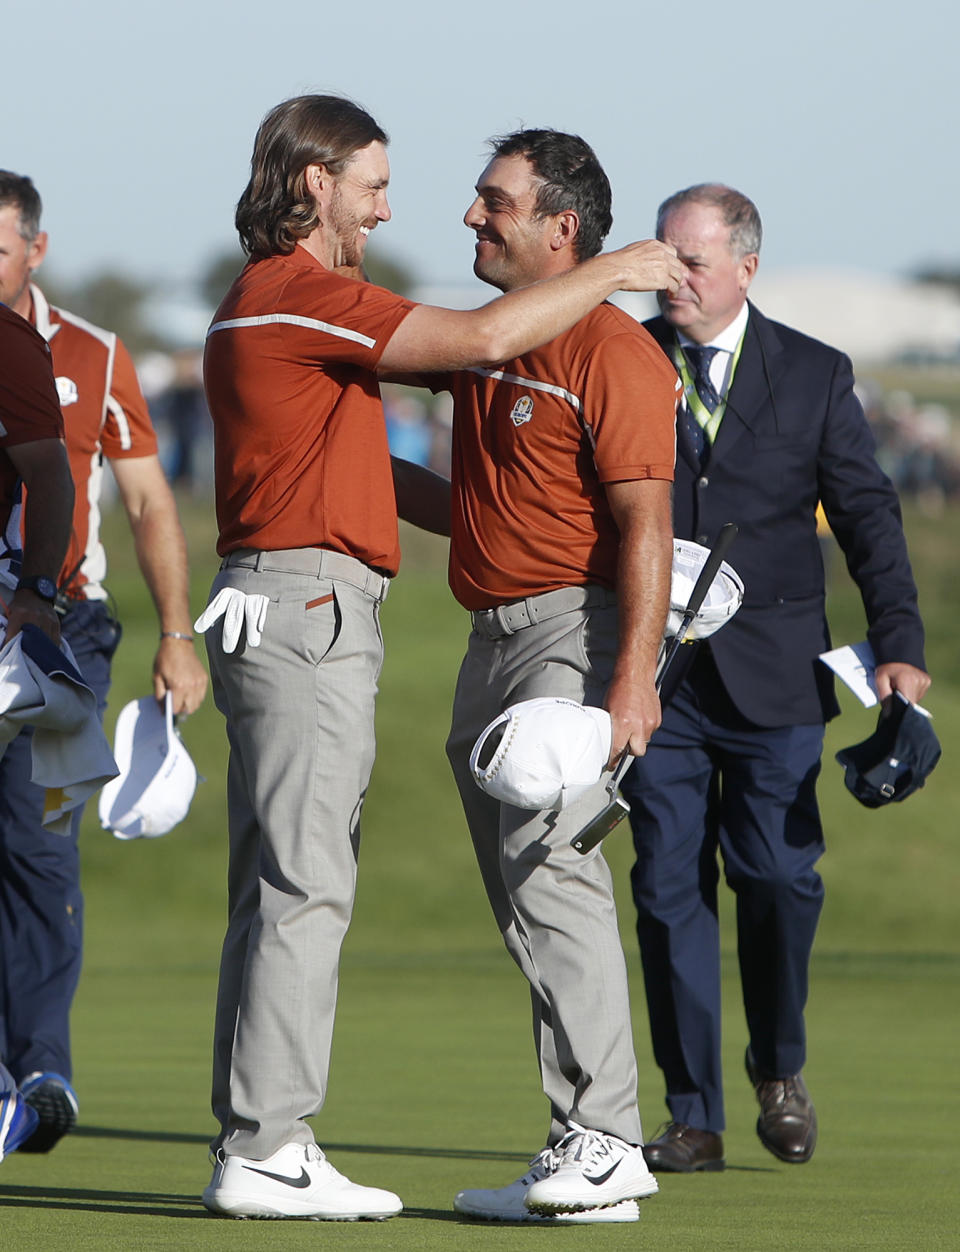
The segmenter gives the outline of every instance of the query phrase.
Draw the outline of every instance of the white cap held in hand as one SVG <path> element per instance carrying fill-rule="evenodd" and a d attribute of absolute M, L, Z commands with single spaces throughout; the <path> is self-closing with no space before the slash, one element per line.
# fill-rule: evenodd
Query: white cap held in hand
<path fill-rule="evenodd" d="M 471 753 L 470 768 L 478 785 L 488 794 L 501 801 L 527 810 L 561 810 L 576 801 L 599 782 L 609 757 L 612 732 L 610 717 L 606 710 L 585 706 L 564 697 L 549 697 L 527 700 L 510 706 L 482 732 Z M 502 731 L 491 756 L 483 751 L 498 730 Z"/>
<path fill-rule="evenodd" d="M 720 568 L 709 588 L 701 606 L 685 635 L 685 639 L 689 641 L 706 638 L 716 632 L 741 606 L 745 586 L 736 571 L 726 562 L 721 562 Z M 685 609 L 703 566 L 709 554 L 709 549 L 689 540 L 674 538 L 673 545 L 670 598 L 670 606 L 665 633 L 665 637 L 675 637 L 680 629 Z"/>
<path fill-rule="evenodd" d="M 167 692 L 163 711 L 152 695 L 130 702 L 119 713 L 115 732 L 114 755 L 121 773 L 103 788 L 99 802 L 99 817 L 103 828 L 112 830 L 117 838 L 127 840 L 139 837 L 156 837 L 167 833 L 187 816 L 197 783 L 197 770 L 173 724 L 171 694 Z"/>

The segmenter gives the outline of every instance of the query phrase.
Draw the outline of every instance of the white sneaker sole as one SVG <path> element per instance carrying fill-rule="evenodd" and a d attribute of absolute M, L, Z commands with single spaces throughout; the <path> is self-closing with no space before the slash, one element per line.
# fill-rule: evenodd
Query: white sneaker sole
<path fill-rule="evenodd" d="M 526 1203 L 529 1210 L 533 1213 L 543 1216 L 577 1215 L 597 1208 L 597 1196 L 588 1192 L 574 1193 L 557 1192 L 552 1195 L 527 1197 Z M 627 1202 L 644 1200 L 657 1194 L 659 1187 L 656 1179 L 652 1174 L 646 1179 L 641 1179 L 630 1188 L 630 1194 L 614 1196 L 607 1200 L 605 1207 L 609 1208 Z"/>
<path fill-rule="evenodd" d="M 343 1222 L 372 1221 L 383 1221 L 397 1215 L 400 1210 L 391 1209 L 378 1212 L 338 1212 L 296 1211 L 282 1210 L 263 1201 L 255 1201 L 246 1196 L 219 1195 L 209 1196 L 204 1192 L 203 1203 L 208 1210 L 216 1215 L 238 1219 L 271 1220 L 303 1220 Z"/>
<path fill-rule="evenodd" d="M 522 1213 L 499 1211 L 482 1210 L 454 1200 L 454 1209 L 463 1216 L 478 1221 L 506 1223 L 588 1224 L 613 1223 L 631 1223 L 639 1220 L 639 1208 L 635 1200 L 625 1200 L 617 1204 L 600 1208 L 594 1207 L 576 1211 L 568 1211 L 546 1214 L 525 1209 Z"/>

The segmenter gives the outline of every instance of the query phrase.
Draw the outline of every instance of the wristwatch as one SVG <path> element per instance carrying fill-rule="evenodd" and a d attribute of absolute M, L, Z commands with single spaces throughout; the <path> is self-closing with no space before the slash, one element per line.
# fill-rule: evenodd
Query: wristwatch
<path fill-rule="evenodd" d="M 55 603 L 57 595 L 57 587 L 55 582 L 49 578 L 42 576 L 26 576 L 20 578 L 16 590 L 28 590 L 50 603 Z"/>

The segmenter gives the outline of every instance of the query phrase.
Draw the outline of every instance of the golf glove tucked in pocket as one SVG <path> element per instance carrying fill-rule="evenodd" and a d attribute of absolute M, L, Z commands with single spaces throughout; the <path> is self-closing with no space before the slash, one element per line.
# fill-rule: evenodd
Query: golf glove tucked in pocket
<path fill-rule="evenodd" d="M 204 633 L 222 617 L 223 621 L 221 645 L 224 653 L 230 654 L 236 649 L 242 631 L 245 626 L 247 646 L 257 647 L 261 641 L 269 600 L 267 596 L 259 594 L 246 594 L 235 588 L 223 588 L 213 599 L 194 624 L 194 629 L 199 633 Z"/>

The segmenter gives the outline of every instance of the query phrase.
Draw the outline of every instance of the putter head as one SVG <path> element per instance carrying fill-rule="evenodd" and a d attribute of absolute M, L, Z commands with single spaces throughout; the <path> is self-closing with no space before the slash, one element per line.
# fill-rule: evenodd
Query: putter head
<path fill-rule="evenodd" d="M 630 805 L 617 794 L 606 807 L 581 829 L 571 842 L 571 846 L 582 855 L 586 855 L 608 834 L 617 826 L 630 810 Z"/>

